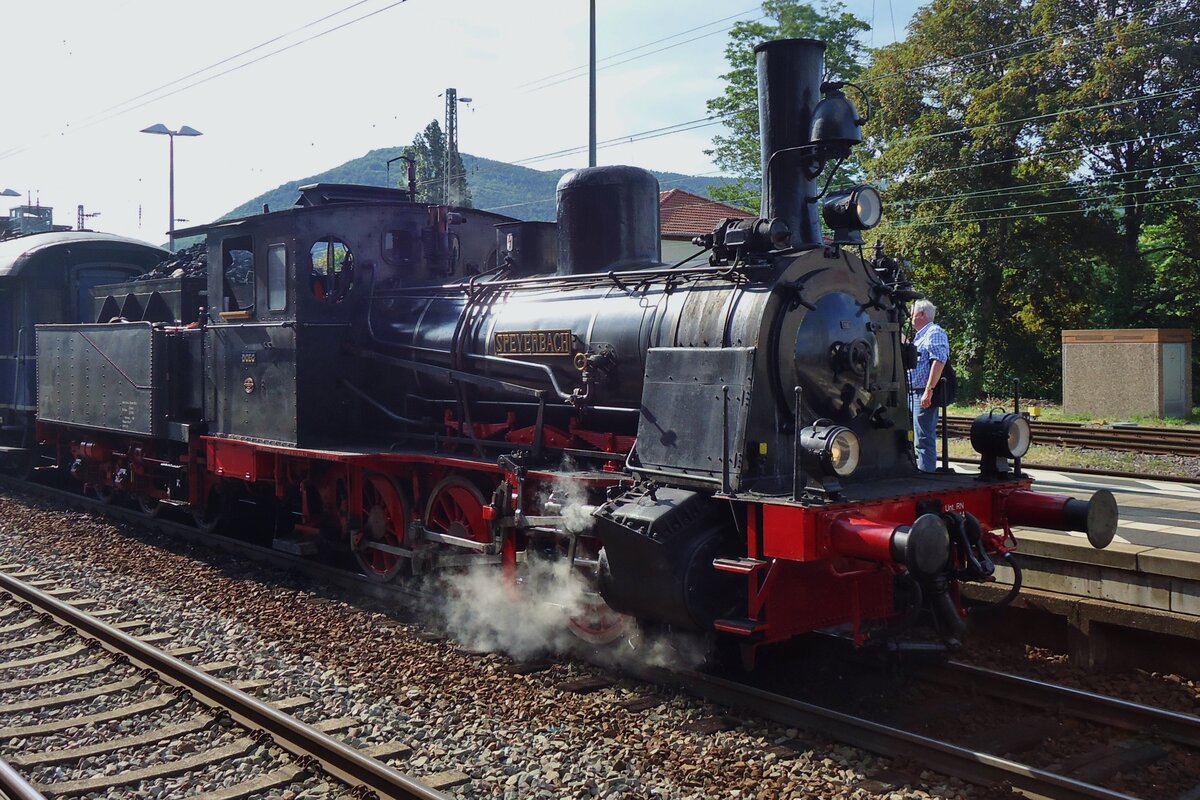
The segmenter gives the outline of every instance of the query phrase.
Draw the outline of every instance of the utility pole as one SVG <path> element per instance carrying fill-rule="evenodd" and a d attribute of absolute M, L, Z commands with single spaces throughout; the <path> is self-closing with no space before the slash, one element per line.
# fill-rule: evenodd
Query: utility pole
<path fill-rule="evenodd" d="M 442 203 L 448 205 L 450 201 L 450 189 L 451 183 L 450 174 L 453 161 L 452 153 L 457 152 L 457 92 L 455 88 L 446 88 L 445 93 L 445 146 L 443 170 L 443 180 Z"/>
<path fill-rule="evenodd" d="M 589 167 L 597 166 L 596 143 L 596 42 L 595 0 L 590 0 L 590 48 L 589 71 Z"/>
<path fill-rule="evenodd" d="M 77 208 L 77 230 L 84 230 L 86 220 L 92 218 L 100 216 L 100 212 L 85 213 L 85 207 L 81 203 Z"/>
<path fill-rule="evenodd" d="M 442 202 L 447 205 L 451 204 L 452 196 L 451 187 L 455 184 L 451 172 L 457 162 L 458 146 L 457 103 L 472 103 L 472 97 L 458 97 L 456 88 L 447 88 L 444 93 L 446 98 L 445 117 L 445 149 L 443 171 L 443 193 Z"/>

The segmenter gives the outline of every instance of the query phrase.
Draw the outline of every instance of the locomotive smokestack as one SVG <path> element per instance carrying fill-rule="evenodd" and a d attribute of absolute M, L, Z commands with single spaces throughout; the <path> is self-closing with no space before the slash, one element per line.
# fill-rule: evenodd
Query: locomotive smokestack
<path fill-rule="evenodd" d="M 822 235 L 815 204 L 807 201 L 818 194 L 815 179 L 807 177 L 806 166 L 812 162 L 811 155 L 796 151 L 779 153 L 772 159 L 772 154 L 785 149 L 809 144 L 814 109 L 820 100 L 825 43 L 804 38 L 765 42 L 755 47 L 758 78 L 761 150 L 763 174 L 760 217 L 783 219 L 791 233 L 791 245 L 795 247 L 821 245 Z"/>

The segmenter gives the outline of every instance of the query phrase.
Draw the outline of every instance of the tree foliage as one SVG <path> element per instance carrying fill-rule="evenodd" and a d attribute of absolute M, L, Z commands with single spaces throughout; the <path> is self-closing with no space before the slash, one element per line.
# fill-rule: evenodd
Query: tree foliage
<path fill-rule="evenodd" d="M 417 173 L 417 200 L 421 202 L 440 203 L 464 207 L 472 207 L 472 199 L 467 179 L 467 171 L 460 153 L 454 152 L 451 157 L 448 186 L 446 180 L 446 159 L 447 141 L 439 123 L 434 119 L 414 138 L 410 152 L 416 159 Z"/>
<path fill-rule="evenodd" d="M 708 101 L 707 108 L 710 113 L 724 118 L 729 134 L 714 137 L 712 150 L 706 152 L 725 173 L 733 178 L 732 183 L 711 191 L 712 198 L 741 207 L 756 206 L 761 176 L 761 161 L 759 148 L 756 67 L 753 47 L 761 42 L 783 38 L 813 38 L 826 42 L 826 73 L 850 81 L 861 72 L 865 49 L 858 37 L 870 28 L 866 22 L 845 11 L 842 3 L 832 0 L 819 9 L 798 0 L 764 0 L 762 7 L 764 19 L 737 23 L 731 30 L 724 55 L 732 69 L 721 77 L 728 83 L 721 96 Z"/>
<path fill-rule="evenodd" d="M 960 380 L 967 396 L 988 392 L 1007 394 L 1014 378 L 1045 392 L 1057 382 L 1058 331 L 1085 321 L 1091 298 L 1090 262 L 1095 238 L 1082 235 L 1094 226 L 1091 220 L 1065 220 L 1021 214 L 1021 208 L 1048 201 L 1053 186 L 1067 177 L 1061 165 L 1051 160 L 1027 157 L 1033 128 L 1020 121 L 1035 115 L 1039 91 L 1022 58 L 995 58 L 995 43 L 1028 40 L 1031 22 L 1027 8 L 1007 0 L 937 0 L 919 11 L 906 40 L 881 49 L 862 79 L 875 100 L 876 114 L 866 131 L 868 146 L 878 154 L 866 164 L 871 177 L 886 189 L 890 220 L 880 231 L 889 247 L 911 263 L 914 281 L 942 310 L 939 316 L 952 336 Z"/>
<path fill-rule="evenodd" d="M 906 40 L 880 50 L 863 78 L 879 109 L 867 133 L 877 155 L 868 164 L 872 179 L 885 186 L 890 220 L 881 230 L 890 247 L 912 263 L 915 282 L 943 307 L 959 363 L 965 365 L 967 394 L 1009 394 L 1012 379 L 1020 379 L 1027 393 L 1054 397 L 1059 391 L 1062 329 L 1153 322 L 1148 298 L 1161 294 L 1141 252 L 1145 211 L 1155 206 L 1145 188 L 1171 186 L 1171 165 L 1195 156 L 1168 154 L 1157 142 L 1186 140 L 1194 135 L 1195 115 L 1165 113 L 1149 95 L 1168 92 L 1149 76 L 1169 73 L 1194 88 L 1200 81 L 1179 72 L 1191 44 L 1129 33 L 1162 24 L 1162 9 L 1149 3 L 1069 3 L 1064 0 L 936 0 L 918 13 Z"/>
<path fill-rule="evenodd" d="M 1060 390 L 1061 332 L 1064 328 L 1200 324 L 1200 243 L 1196 237 L 1200 214 L 1200 122 L 1195 111 L 1200 82 L 1200 0 L 933 0 L 918 11 L 905 39 L 873 52 L 869 66 L 859 74 L 863 50 L 856 37 L 868 27 L 833 2 L 818 11 L 795 0 L 765 0 L 762 20 L 735 26 L 727 48 L 727 91 L 709 103 L 710 112 L 727 116 L 729 135 L 715 137 L 712 156 L 737 182 L 714 196 L 748 205 L 760 179 L 753 45 L 764 39 L 799 36 L 826 39 L 828 71 L 865 87 L 875 111 L 857 157 L 870 180 L 884 190 L 885 222 L 875 233 L 908 265 L 916 284 L 938 305 L 951 337 L 964 395 L 1008 394 L 1017 378 L 1027 394 L 1053 398 Z"/>
<path fill-rule="evenodd" d="M 1111 264 L 1114 291 L 1104 310 L 1110 322 L 1116 326 L 1156 324 L 1153 303 L 1155 275 L 1142 252 L 1143 226 L 1168 218 L 1182 189 L 1194 188 L 1195 181 L 1182 175 L 1193 170 L 1200 152 L 1200 127 L 1196 112 L 1197 90 L 1200 86 L 1200 3 L 1190 0 L 1037 0 L 1031 8 L 1032 34 L 1037 37 L 1039 52 L 1029 61 L 1040 88 L 1037 133 L 1046 149 L 1064 152 L 1064 162 L 1088 183 L 1079 193 L 1092 203 L 1111 207 L 1120 245 Z"/>

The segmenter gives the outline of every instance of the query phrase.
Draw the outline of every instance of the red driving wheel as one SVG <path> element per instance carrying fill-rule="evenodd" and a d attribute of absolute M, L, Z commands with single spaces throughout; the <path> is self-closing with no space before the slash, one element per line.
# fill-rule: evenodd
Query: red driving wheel
<path fill-rule="evenodd" d="M 484 499 L 478 488 L 464 478 L 451 476 L 439 483 L 431 493 L 425 516 L 425 527 L 431 531 L 483 543 L 491 541 L 489 527 L 483 516 Z"/>
<path fill-rule="evenodd" d="M 409 516 L 409 506 L 398 486 L 389 477 L 376 473 L 366 473 L 362 479 L 363 520 L 361 529 L 353 535 L 351 543 L 356 559 L 366 575 L 381 582 L 393 579 L 403 567 L 406 560 L 404 556 L 371 546 L 375 544 L 398 548 L 404 545 L 406 527 Z"/>

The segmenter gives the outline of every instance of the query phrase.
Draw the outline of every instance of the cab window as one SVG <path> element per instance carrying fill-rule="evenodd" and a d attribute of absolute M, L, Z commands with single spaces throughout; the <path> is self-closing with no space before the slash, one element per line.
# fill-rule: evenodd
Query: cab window
<path fill-rule="evenodd" d="M 311 266 L 310 285 L 313 296 L 323 302 L 334 303 L 341 302 L 353 287 L 355 276 L 355 263 L 353 253 L 345 242 L 334 236 L 327 236 L 315 242 L 310 249 Z"/>
<path fill-rule="evenodd" d="M 253 310 L 255 303 L 255 269 L 252 237 L 237 237 L 225 240 L 222 244 L 223 301 L 222 312 L 248 312 Z"/>
<path fill-rule="evenodd" d="M 385 232 L 382 238 L 383 251 L 382 256 L 386 263 L 396 266 L 410 266 L 417 258 L 419 238 L 415 231 L 411 229 L 396 229 Z"/>
<path fill-rule="evenodd" d="M 270 244 L 267 249 L 268 293 L 269 293 L 268 306 L 270 311 L 284 311 L 287 307 L 287 244 Z"/>

